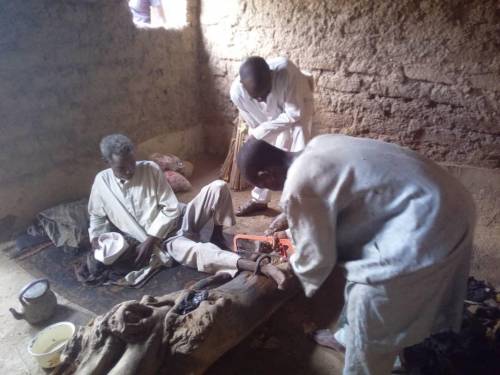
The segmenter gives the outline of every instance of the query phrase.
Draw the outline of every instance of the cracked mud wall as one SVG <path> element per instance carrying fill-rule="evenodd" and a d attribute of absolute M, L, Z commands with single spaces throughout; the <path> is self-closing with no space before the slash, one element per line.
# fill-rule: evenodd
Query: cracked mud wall
<path fill-rule="evenodd" d="M 490 168 L 500 168 L 500 3 L 494 0 L 390 1 L 287 0 L 283 1 L 251 0 L 201 0 L 201 23 L 209 68 L 205 73 L 205 82 L 210 82 L 206 120 L 211 125 L 206 134 L 213 152 L 223 152 L 227 145 L 236 111 L 229 99 L 229 86 L 236 75 L 241 60 L 250 55 L 260 55 L 265 57 L 288 56 L 303 69 L 311 71 L 316 81 L 314 129 L 316 133 L 339 133 L 380 139 L 410 147 L 439 162 L 450 162 Z"/>
<path fill-rule="evenodd" d="M 114 132 L 125 132 L 137 143 L 165 145 L 166 149 L 157 151 L 169 151 L 188 157 L 203 150 L 202 130 L 198 120 L 196 68 L 197 64 L 197 32 L 192 19 L 187 27 L 180 29 L 137 29 L 133 24 L 126 0 L 28 0 L 21 2 L 3 2 L 0 6 L 0 111 L 1 115 L 0 126 L 0 237 L 4 237 L 25 224 L 40 210 L 61 202 L 87 196 L 95 173 L 104 166 L 100 161 L 98 142 L 102 136 Z"/>

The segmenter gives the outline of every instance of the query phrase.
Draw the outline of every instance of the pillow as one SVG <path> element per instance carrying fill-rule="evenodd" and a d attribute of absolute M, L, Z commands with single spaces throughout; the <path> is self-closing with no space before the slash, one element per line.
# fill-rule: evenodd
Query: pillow
<path fill-rule="evenodd" d="M 179 170 L 177 171 L 187 178 L 189 178 L 192 176 L 194 168 L 194 166 L 191 162 L 187 161 L 183 161 L 183 167 Z"/>
<path fill-rule="evenodd" d="M 172 154 L 165 154 L 155 153 L 150 155 L 150 159 L 160 166 L 163 171 L 178 171 L 182 169 L 184 165 L 181 159 L 176 156 Z"/>
<path fill-rule="evenodd" d="M 191 190 L 192 186 L 190 182 L 183 176 L 179 173 L 174 171 L 165 171 L 164 174 L 167 181 L 175 193 L 181 192 L 185 192 Z"/>

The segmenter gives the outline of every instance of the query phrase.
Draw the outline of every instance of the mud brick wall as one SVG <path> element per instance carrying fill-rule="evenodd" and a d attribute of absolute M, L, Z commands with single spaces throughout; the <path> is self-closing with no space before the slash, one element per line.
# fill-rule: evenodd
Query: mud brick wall
<path fill-rule="evenodd" d="M 171 151 L 186 157 L 202 150 L 202 130 L 198 120 L 196 78 L 198 32 L 194 23 L 182 29 L 137 29 L 133 24 L 126 0 L 27 0 L 21 2 L 3 1 L 0 5 L 0 194 L 0 236 L 29 220 L 38 211 L 54 204 L 88 195 L 95 172 L 103 167 L 99 160 L 98 142 L 103 135 L 113 132 L 126 132 L 137 144 L 168 135 Z"/>
<path fill-rule="evenodd" d="M 492 168 L 500 168 L 500 2 L 493 0 L 378 1 L 366 0 L 285 0 L 281 1 L 253 0 L 228 1 L 202 0 L 201 19 L 205 57 L 208 66 L 204 73 L 209 111 L 205 115 L 212 152 L 223 152 L 231 133 L 231 124 L 237 112 L 229 100 L 229 87 L 237 72 L 241 60 L 250 55 L 260 55 L 266 57 L 287 56 L 304 69 L 312 72 L 316 81 L 314 129 L 316 133 L 339 133 L 381 139 L 410 147 L 436 160 Z"/>

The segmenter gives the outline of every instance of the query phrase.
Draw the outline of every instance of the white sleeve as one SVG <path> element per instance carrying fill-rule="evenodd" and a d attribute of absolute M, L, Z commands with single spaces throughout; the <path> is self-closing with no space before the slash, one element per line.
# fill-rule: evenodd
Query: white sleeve
<path fill-rule="evenodd" d="M 326 279 L 334 268 L 337 260 L 336 237 L 336 214 L 320 197 L 310 196 L 291 196 L 286 200 L 285 211 L 287 216 L 295 252 L 290 258 L 290 263 L 295 273 L 303 286 L 306 296 L 311 297 Z"/>
<path fill-rule="evenodd" d="M 304 124 L 309 120 L 305 118 L 306 114 L 304 93 L 299 81 L 301 73 L 297 68 L 297 72 L 291 72 L 285 71 L 281 80 L 282 81 L 277 83 L 281 86 L 278 90 L 284 90 L 284 97 L 283 112 L 274 119 L 260 124 L 257 129 L 254 130 L 252 134 L 256 139 L 262 139 L 274 133 L 279 133 L 288 128 L 297 124 Z"/>
<path fill-rule="evenodd" d="M 250 128 L 257 128 L 260 124 L 255 117 L 251 114 L 246 105 L 242 86 L 239 80 L 238 76 L 233 83 L 230 90 L 230 95 L 231 99 L 234 104 L 238 109 L 240 115 Z"/>
<path fill-rule="evenodd" d="M 92 187 L 91 193 L 89 198 L 88 207 L 89 217 L 90 221 L 89 232 L 89 236 L 90 240 L 95 238 L 104 233 L 111 231 L 111 224 L 106 214 L 103 201 L 99 191 L 97 180 L 100 176 L 97 176 Z"/>
<path fill-rule="evenodd" d="M 173 191 L 167 182 L 164 174 L 159 167 L 153 164 L 153 170 L 156 187 L 156 197 L 158 206 L 161 208 L 149 227 L 147 231 L 148 235 L 163 239 L 173 228 L 176 224 L 180 213 L 178 201 Z"/>

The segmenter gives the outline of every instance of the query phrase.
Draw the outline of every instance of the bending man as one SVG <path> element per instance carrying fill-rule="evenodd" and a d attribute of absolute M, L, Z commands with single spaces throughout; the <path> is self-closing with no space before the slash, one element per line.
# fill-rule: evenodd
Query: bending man
<path fill-rule="evenodd" d="M 155 163 L 148 161 L 136 161 L 132 142 L 125 135 L 113 134 L 103 138 L 100 144 L 101 154 L 110 167 L 98 173 L 93 184 L 89 202 L 90 225 L 89 233 L 93 249 L 98 246 L 98 239 L 101 234 L 111 231 L 113 226 L 123 233 L 139 241 L 139 245 L 135 248 L 136 254 L 135 262 L 147 271 L 165 261 L 164 250 L 179 263 L 196 269 L 201 272 L 214 273 L 225 272 L 234 276 L 238 270 L 256 271 L 257 266 L 255 262 L 241 258 L 236 253 L 221 249 L 226 248 L 222 233 L 223 226 L 234 225 L 235 221 L 230 193 L 226 184 L 222 181 L 215 181 L 203 187 L 198 195 L 186 205 L 180 204 L 160 169 Z M 266 275 L 273 278 L 280 286 L 284 279 L 283 273 L 270 264 L 265 264 L 259 269 Z M 214 225 L 210 242 L 200 242 L 200 230 L 212 220 Z"/>
<path fill-rule="evenodd" d="M 238 109 L 241 116 L 249 127 L 249 134 L 257 139 L 263 140 L 281 149 L 288 151 L 299 151 L 304 148 L 310 136 L 313 108 L 312 77 L 306 77 L 292 62 L 285 58 L 272 59 L 267 61 L 260 57 L 250 57 L 244 61 L 239 70 L 239 76 L 233 83 L 230 91 L 231 99 Z M 249 215 L 261 210 L 265 210 L 270 200 L 270 191 L 256 186 L 252 191 L 250 200 L 239 209 L 236 215 L 241 216 Z"/>
<path fill-rule="evenodd" d="M 238 163 L 243 175 L 257 186 L 274 190 L 283 190 L 281 203 L 289 223 L 289 232 L 296 251 L 290 260 L 291 266 L 301 283 L 307 296 L 313 295 L 337 265 L 344 269 L 347 282 L 345 292 L 347 324 L 344 328 L 346 352 L 344 374 L 389 374 L 399 350 L 420 342 L 433 333 L 446 329 L 459 330 L 471 254 L 474 225 L 474 206 L 470 195 L 458 181 L 437 165 L 412 151 L 384 142 L 337 135 L 323 135 L 312 140 L 302 153 L 288 153 L 253 138 L 244 145 L 238 156 Z"/>

